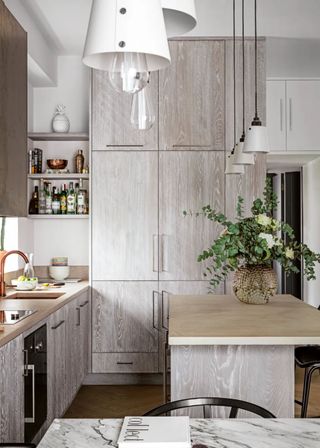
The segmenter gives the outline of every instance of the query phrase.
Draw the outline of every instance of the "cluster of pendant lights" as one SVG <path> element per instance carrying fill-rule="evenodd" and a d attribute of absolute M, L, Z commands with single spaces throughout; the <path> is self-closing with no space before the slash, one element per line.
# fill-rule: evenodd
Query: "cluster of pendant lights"
<path fill-rule="evenodd" d="M 269 153 L 269 146 L 266 126 L 262 126 L 260 118 L 258 116 L 258 99 L 257 76 L 257 0 L 254 0 L 255 39 L 255 61 L 254 65 L 255 75 L 255 115 L 246 135 L 245 132 L 245 58 L 244 35 L 244 23 L 245 19 L 244 0 L 242 0 L 242 96 L 242 126 L 242 135 L 238 144 L 236 141 L 236 68 L 235 45 L 235 0 L 233 0 L 233 78 L 234 100 L 234 146 L 230 155 L 227 156 L 225 174 L 244 174 L 244 165 L 253 165 L 255 162 L 255 153 Z"/>
<path fill-rule="evenodd" d="M 144 130 L 150 129 L 154 123 L 156 118 L 151 100 L 149 82 L 151 72 L 166 68 L 171 63 L 167 37 L 179 36 L 191 30 L 196 24 L 196 17 L 194 0 L 93 0 L 83 59 L 84 64 L 92 68 L 108 71 L 109 79 L 114 89 L 132 95 L 131 123 L 134 128 Z"/>

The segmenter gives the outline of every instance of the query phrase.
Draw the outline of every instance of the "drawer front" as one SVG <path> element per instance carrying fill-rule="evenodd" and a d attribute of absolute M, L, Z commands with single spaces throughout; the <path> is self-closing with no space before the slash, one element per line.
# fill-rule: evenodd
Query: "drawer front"
<path fill-rule="evenodd" d="M 93 353 L 92 358 L 92 373 L 158 373 L 158 353 Z"/>

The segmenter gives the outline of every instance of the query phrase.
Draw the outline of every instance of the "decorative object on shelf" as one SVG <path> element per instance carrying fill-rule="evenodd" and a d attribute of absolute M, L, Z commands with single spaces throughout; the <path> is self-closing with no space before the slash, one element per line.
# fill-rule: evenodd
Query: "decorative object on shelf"
<path fill-rule="evenodd" d="M 245 15 L 244 0 L 242 0 L 242 135 L 239 142 L 236 146 L 233 159 L 233 165 L 255 165 L 255 154 L 248 153 L 244 153 L 243 151 L 245 139 L 245 128 L 246 130 L 245 121 L 245 40 L 244 36 L 245 36 L 244 28 L 245 20 Z"/>
<path fill-rule="evenodd" d="M 240 301 L 250 304 L 265 304 L 276 291 L 276 277 L 271 274 L 272 266 L 274 261 L 278 261 L 286 273 L 298 273 L 299 271 L 295 264 L 295 259 L 304 260 L 304 268 L 303 273 L 309 281 L 315 278 L 315 265 L 320 262 L 320 254 L 313 252 L 306 244 L 296 242 L 292 228 L 288 224 L 278 221 L 272 217 L 277 205 L 277 197 L 272 189 L 271 180 L 267 178 L 263 200 L 259 198 L 253 201 L 250 217 L 243 217 L 243 199 L 238 196 L 237 211 L 237 217 L 235 222 L 229 221 L 224 214 L 212 209 L 210 205 L 205 206 L 195 216 L 202 215 L 211 221 L 221 224 L 223 229 L 220 235 L 207 250 L 197 257 L 199 262 L 210 261 L 210 265 L 206 269 L 205 276 L 211 275 L 210 285 L 213 290 L 228 277 L 229 273 L 237 270 L 233 286 L 235 295 Z"/>
<path fill-rule="evenodd" d="M 262 123 L 258 115 L 258 98 L 257 75 L 257 0 L 254 0 L 254 17 L 255 39 L 255 115 L 251 124 L 248 130 L 247 135 L 243 149 L 243 153 L 269 153 L 269 144 L 267 130 L 266 126 L 262 126 Z"/>
<path fill-rule="evenodd" d="M 42 167 L 43 153 L 42 149 L 38 148 L 33 148 L 35 149 L 30 149 L 28 152 L 28 160 L 29 174 L 38 174 L 42 173 Z"/>
<path fill-rule="evenodd" d="M 66 115 L 66 107 L 61 104 L 56 107 L 56 109 L 52 122 L 52 128 L 55 133 L 68 133 L 70 129 L 70 123 L 69 119 Z"/>
<path fill-rule="evenodd" d="M 156 117 L 152 103 L 150 92 L 150 87 L 148 84 L 144 89 L 137 93 L 133 95 L 132 100 L 131 117 L 130 117 L 132 128 L 139 130 L 150 130 L 155 122 Z"/>
<path fill-rule="evenodd" d="M 79 149 L 74 159 L 75 171 L 75 173 L 83 173 L 84 163 L 84 159 L 83 150 Z"/>
<path fill-rule="evenodd" d="M 52 170 L 63 170 L 67 167 L 68 163 L 68 160 L 64 159 L 47 159 L 47 166 Z"/>
<path fill-rule="evenodd" d="M 83 57 L 84 64 L 96 69 L 108 71 L 111 84 L 119 92 L 136 93 L 147 85 L 149 77 L 149 72 L 165 68 L 170 64 L 170 56 L 162 8 L 160 0 L 134 0 L 122 3 L 117 0 L 93 0 Z"/>
<path fill-rule="evenodd" d="M 45 174 L 49 175 L 51 174 L 55 175 L 57 174 L 61 175 L 61 176 L 70 174 L 70 173 L 69 169 L 63 168 L 65 169 L 53 169 L 47 168 Z"/>
<path fill-rule="evenodd" d="M 230 155 L 227 155 L 226 158 L 225 175 L 238 174 L 244 174 L 244 169 L 243 165 L 239 164 L 234 164 L 235 155 L 237 150 L 236 137 L 236 61 L 235 38 L 235 0 L 233 0 L 233 135 L 234 145 Z"/>
<path fill-rule="evenodd" d="M 195 27 L 197 23 L 195 3 L 194 0 L 161 0 L 162 5 L 167 35 L 169 37 L 180 36 L 190 31 Z"/>

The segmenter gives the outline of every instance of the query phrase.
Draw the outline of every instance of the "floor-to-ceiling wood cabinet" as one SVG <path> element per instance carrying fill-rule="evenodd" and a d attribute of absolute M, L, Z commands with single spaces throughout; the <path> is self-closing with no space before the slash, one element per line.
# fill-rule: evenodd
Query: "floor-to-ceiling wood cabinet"
<path fill-rule="evenodd" d="M 209 290 L 203 274 L 205 267 L 197 262 L 197 256 L 213 242 L 223 228 L 199 216 L 183 216 L 183 210 L 195 212 L 208 203 L 218 210 L 231 215 L 239 192 L 245 199 L 255 197 L 263 189 L 265 170 L 265 159 L 260 157 L 256 166 L 247 168 L 245 176 L 227 178 L 224 174 L 226 148 L 231 150 L 230 93 L 232 87 L 229 40 L 199 39 L 173 40 L 170 44 L 172 65 L 151 78 L 152 99 L 157 111 L 156 125 L 149 131 L 135 131 L 130 126 L 131 96 L 113 91 L 106 73 L 94 71 L 92 77 L 92 282 L 93 289 L 92 306 L 92 372 L 97 373 L 154 373 L 162 370 L 163 361 L 162 353 L 166 323 L 167 301 L 169 294 L 205 293 Z M 245 88 L 248 101 L 248 117 L 252 114 L 253 82 L 253 41 L 249 39 L 246 45 L 248 81 Z M 259 82 L 263 120 L 265 103 L 264 41 L 259 42 Z M 224 292 L 224 284 L 217 292 Z"/>

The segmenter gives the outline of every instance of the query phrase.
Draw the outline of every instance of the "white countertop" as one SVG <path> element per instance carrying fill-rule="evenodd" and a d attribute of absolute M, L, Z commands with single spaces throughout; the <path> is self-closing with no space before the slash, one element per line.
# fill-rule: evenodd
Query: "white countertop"
<path fill-rule="evenodd" d="M 169 301 L 169 345 L 293 345 L 320 344 L 320 311 L 313 307 L 290 295 L 277 295 L 271 298 L 270 303 L 263 305 L 250 305 L 240 302 L 232 295 L 194 295 L 176 296 L 172 295 Z"/>
<path fill-rule="evenodd" d="M 230 419 L 226 420 L 190 419 L 190 425 L 192 444 L 199 443 L 211 448 L 320 448 L 320 419 L 260 419 Z M 117 447 L 117 442 L 122 423 L 121 419 L 60 419 L 54 421 L 37 448 L 94 448 Z"/>

